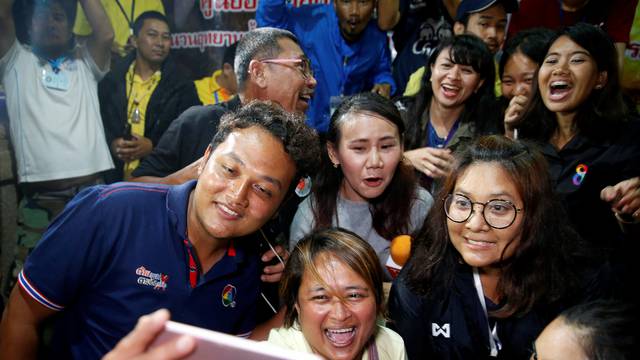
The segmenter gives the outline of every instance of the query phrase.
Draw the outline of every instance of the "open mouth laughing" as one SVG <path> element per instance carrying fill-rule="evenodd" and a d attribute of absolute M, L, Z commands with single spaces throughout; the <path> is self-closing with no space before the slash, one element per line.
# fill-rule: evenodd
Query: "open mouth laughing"
<path fill-rule="evenodd" d="M 441 87 L 443 91 L 442 91 L 445 96 L 449 98 L 452 97 L 456 97 L 459 93 L 461 89 L 459 86 L 457 86 L 449 84 L 442 84 Z"/>
<path fill-rule="evenodd" d="M 324 333 L 326 337 L 333 346 L 338 347 L 344 347 L 348 346 L 352 344 L 355 338 L 356 332 L 356 327 L 347 327 L 349 328 L 333 329 L 325 329 Z"/>
<path fill-rule="evenodd" d="M 560 101 L 566 98 L 571 92 L 573 88 L 572 84 L 567 81 L 563 80 L 558 80 L 556 81 L 552 81 L 549 86 L 549 96 L 550 100 L 555 101 Z"/>

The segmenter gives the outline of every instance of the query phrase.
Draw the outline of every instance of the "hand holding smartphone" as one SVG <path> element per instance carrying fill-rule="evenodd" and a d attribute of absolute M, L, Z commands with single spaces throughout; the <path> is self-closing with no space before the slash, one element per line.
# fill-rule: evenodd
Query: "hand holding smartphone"
<path fill-rule="evenodd" d="M 125 140 L 129 141 L 133 140 L 133 138 L 131 129 L 131 125 L 128 121 L 125 125 L 123 132 L 122 138 Z"/>

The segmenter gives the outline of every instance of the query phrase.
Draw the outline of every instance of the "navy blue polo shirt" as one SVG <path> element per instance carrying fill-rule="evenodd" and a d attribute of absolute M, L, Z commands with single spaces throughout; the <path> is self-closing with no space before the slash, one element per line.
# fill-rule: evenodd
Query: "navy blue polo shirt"
<path fill-rule="evenodd" d="M 76 196 L 50 226 L 41 241 L 27 260 L 19 279 L 20 286 L 36 300 L 50 309 L 62 311 L 54 340 L 58 354 L 65 357 L 82 358 L 98 358 L 108 351 L 133 328 L 139 317 L 160 308 L 169 308 L 173 320 L 227 333 L 248 336 L 255 325 L 255 308 L 259 293 L 260 264 L 258 253 L 247 250 L 239 238 L 231 244 L 225 256 L 200 278 L 194 289 L 189 284 L 189 258 L 185 243 L 188 199 L 197 182 L 193 181 L 179 186 L 171 186 L 124 183 L 89 188 Z"/>

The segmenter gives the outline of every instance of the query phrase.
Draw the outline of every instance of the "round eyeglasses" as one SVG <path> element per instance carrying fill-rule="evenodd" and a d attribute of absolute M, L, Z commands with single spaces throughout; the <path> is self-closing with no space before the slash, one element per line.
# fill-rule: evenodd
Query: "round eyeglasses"
<path fill-rule="evenodd" d="M 310 60 L 305 57 L 301 58 L 281 58 L 263 59 L 258 61 L 265 63 L 276 64 L 292 68 L 298 70 L 304 79 L 308 80 L 314 76 L 313 71 Z M 294 66 L 288 65 L 290 63 L 295 64 Z"/>
<path fill-rule="evenodd" d="M 444 200 L 444 208 L 447 218 L 452 221 L 458 223 L 462 223 L 468 221 L 474 212 L 474 205 L 479 205 L 483 206 L 482 214 L 485 221 L 490 227 L 497 229 L 503 229 L 512 225 L 517 217 L 517 213 L 523 210 L 518 208 L 511 202 L 507 200 L 493 199 L 484 203 L 471 201 L 467 196 L 459 194 L 449 194 Z"/>

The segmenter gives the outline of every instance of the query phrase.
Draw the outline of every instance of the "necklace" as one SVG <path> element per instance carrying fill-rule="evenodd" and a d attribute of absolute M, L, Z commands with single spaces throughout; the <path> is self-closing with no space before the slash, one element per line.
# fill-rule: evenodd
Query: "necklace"
<path fill-rule="evenodd" d="M 140 123 L 142 116 L 139 105 L 147 97 L 155 90 L 155 87 L 159 79 L 159 72 L 154 73 L 151 78 L 141 82 L 143 83 L 142 91 L 134 91 L 139 89 L 134 89 L 135 77 L 135 61 L 130 68 L 129 72 L 127 74 L 127 78 L 130 84 L 127 92 L 128 106 L 127 105 L 128 112 L 127 116 L 129 123 L 136 124 Z"/>

